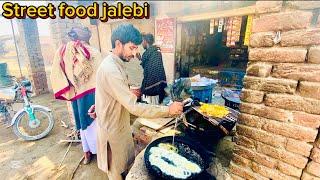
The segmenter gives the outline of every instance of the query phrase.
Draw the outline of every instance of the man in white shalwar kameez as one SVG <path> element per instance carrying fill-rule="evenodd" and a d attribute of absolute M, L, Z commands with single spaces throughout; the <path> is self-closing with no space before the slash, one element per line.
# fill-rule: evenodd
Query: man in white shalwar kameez
<path fill-rule="evenodd" d="M 95 100 L 96 104 L 95 108 L 97 117 L 97 153 L 98 167 L 108 174 L 109 180 L 119 180 L 124 178 L 124 172 L 128 170 L 129 165 L 134 162 L 134 145 L 131 128 L 130 127 L 130 113 L 140 117 L 151 118 L 165 117 L 182 114 L 183 105 L 179 102 L 175 102 L 168 106 L 164 106 L 150 105 L 137 103 L 137 97 L 130 89 L 128 83 L 128 78 L 124 69 L 124 63 L 133 58 L 139 45 L 142 41 L 140 32 L 130 24 L 125 24 L 117 27 L 112 33 L 112 37 L 111 38 L 113 50 L 111 54 L 104 59 L 97 72 L 96 91 L 96 95 Z"/>

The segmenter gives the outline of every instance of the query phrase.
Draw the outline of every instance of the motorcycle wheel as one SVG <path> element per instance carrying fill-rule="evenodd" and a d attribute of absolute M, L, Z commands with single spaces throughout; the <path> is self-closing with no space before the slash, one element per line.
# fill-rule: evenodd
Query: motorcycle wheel
<path fill-rule="evenodd" d="M 40 122 L 39 126 L 35 128 L 32 128 L 28 125 L 29 121 L 28 113 L 26 111 L 22 111 L 18 116 L 13 126 L 13 130 L 16 135 L 21 138 L 28 141 L 37 140 L 42 138 L 49 134 L 49 132 L 53 129 L 54 125 L 54 121 L 51 113 L 46 110 L 42 108 L 36 107 L 33 108 L 35 117 L 40 121 Z"/>

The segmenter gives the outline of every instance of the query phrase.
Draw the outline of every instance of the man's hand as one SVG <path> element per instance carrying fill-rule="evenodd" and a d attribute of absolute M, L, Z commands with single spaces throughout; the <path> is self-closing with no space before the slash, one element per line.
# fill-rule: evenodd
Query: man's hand
<path fill-rule="evenodd" d="M 95 105 L 93 105 L 89 108 L 88 113 L 88 115 L 93 119 L 95 119 L 96 118 Z"/>
<path fill-rule="evenodd" d="M 141 95 L 141 90 L 139 89 L 133 89 L 129 90 L 135 95 L 136 95 L 138 99 Z"/>
<path fill-rule="evenodd" d="M 173 102 L 173 103 L 169 105 L 169 113 L 172 117 L 174 115 L 178 115 L 182 114 L 183 110 L 183 103 L 179 102 Z"/>

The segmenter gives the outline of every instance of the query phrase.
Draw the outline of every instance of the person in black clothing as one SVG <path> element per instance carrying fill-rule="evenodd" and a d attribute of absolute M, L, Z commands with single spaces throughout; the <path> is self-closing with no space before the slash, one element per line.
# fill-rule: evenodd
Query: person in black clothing
<path fill-rule="evenodd" d="M 145 50 L 145 51 L 142 56 L 141 63 L 142 66 L 144 70 L 144 77 L 142 82 L 141 89 L 142 96 L 141 100 L 146 102 L 149 104 L 161 104 L 165 96 L 165 92 L 164 89 L 167 85 L 165 72 L 162 59 L 162 55 L 160 51 L 160 48 L 154 45 L 153 46 L 154 40 L 154 36 L 151 34 L 144 34 L 142 35 L 143 39 L 142 45 Z"/>

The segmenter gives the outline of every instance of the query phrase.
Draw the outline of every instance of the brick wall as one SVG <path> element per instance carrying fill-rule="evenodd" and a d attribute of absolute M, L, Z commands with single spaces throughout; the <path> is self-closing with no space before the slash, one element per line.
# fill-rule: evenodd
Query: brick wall
<path fill-rule="evenodd" d="M 58 49 L 59 45 L 60 45 L 67 42 L 68 40 L 67 36 L 67 32 L 73 27 L 77 27 L 81 25 L 80 21 L 77 19 L 63 19 L 58 18 L 54 19 L 50 19 L 50 34 L 56 49 L 57 47 Z"/>
<path fill-rule="evenodd" d="M 320 8 L 320 3 L 316 1 L 291 1 L 287 2 L 277 1 L 257 1 L 256 6 L 256 12 L 253 23 L 249 52 L 249 62 L 244 80 L 244 88 L 241 95 L 242 102 L 240 108 L 241 113 L 237 127 L 236 145 L 233 158 L 228 171 L 234 179 L 320 179 L 320 141 L 319 137 L 320 117 L 320 46 L 320 36 L 319 19 L 315 22 L 316 14 L 314 9 Z M 277 31 L 281 33 L 281 39 L 280 43 L 275 44 L 273 40 Z"/>
<path fill-rule="evenodd" d="M 37 24 L 35 20 L 29 19 L 17 20 L 19 35 L 19 41 L 18 45 L 21 59 L 23 60 L 26 66 L 28 79 L 31 81 L 34 89 L 33 90 L 37 95 L 48 92 L 48 88 L 46 74 L 45 70 L 44 63 L 41 51 L 39 37 Z"/>
<path fill-rule="evenodd" d="M 67 42 L 68 40 L 67 36 L 66 36 L 68 31 L 73 27 L 76 27 L 81 26 L 81 22 L 78 18 L 74 19 L 71 19 L 67 18 L 63 19 L 59 18 L 59 16 L 58 11 L 56 11 L 55 14 L 58 18 L 54 19 L 49 19 L 50 21 L 49 25 L 50 27 L 50 35 L 53 41 L 54 45 L 56 49 L 62 44 Z M 75 1 L 66 2 L 70 5 L 77 6 L 79 2 Z M 50 1 L 51 4 L 52 2 L 55 6 L 56 8 L 62 1 Z"/>

